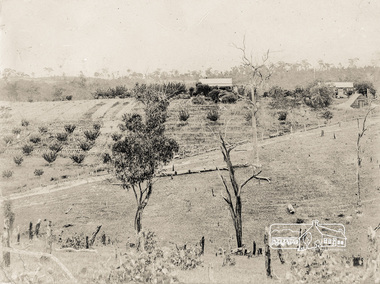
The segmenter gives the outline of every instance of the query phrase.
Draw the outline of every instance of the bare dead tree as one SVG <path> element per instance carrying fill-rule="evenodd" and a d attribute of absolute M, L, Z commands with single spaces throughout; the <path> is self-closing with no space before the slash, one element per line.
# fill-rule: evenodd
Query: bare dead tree
<path fill-rule="evenodd" d="M 237 245 L 238 247 L 242 247 L 242 211 L 241 192 L 244 187 L 247 183 L 253 179 L 270 181 L 270 179 L 266 177 L 259 176 L 261 172 L 254 174 L 241 184 L 239 185 L 236 178 L 234 168 L 231 159 L 230 155 L 231 151 L 236 147 L 234 146 L 227 146 L 227 145 L 222 135 L 219 135 L 220 141 L 220 147 L 229 172 L 230 183 L 232 187 L 232 190 L 218 169 L 219 178 L 220 177 L 225 188 L 226 196 L 222 195 L 223 198 L 228 205 L 234 226 L 236 235 Z"/>
<path fill-rule="evenodd" d="M 256 115 L 258 110 L 258 105 L 256 101 L 257 95 L 262 93 L 265 84 L 270 78 L 273 73 L 274 69 L 274 65 L 268 62 L 269 58 L 270 51 L 268 49 L 261 57 L 261 62 L 255 62 L 252 52 L 248 55 L 244 35 L 242 47 L 235 44 L 233 44 L 234 47 L 242 52 L 242 65 L 247 68 L 250 72 L 250 82 L 247 86 L 251 91 L 251 97 L 248 96 L 247 93 L 243 96 L 238 96 L 242 99 L 248 102 L 251 107 L 252 116 L 252 125 L 253 133 L 252 131 L 253 139 L 253 158 L 254 172 L 256 167 L 260 167 L 259 161 L 259 157 L 257 143 L 257 119 Z"/>
<path fill-rule="evenodd" d="M 357 119 L 358 127 L 358 134 L 356 144 L 357 161 L 356 174 L 356 179 L 358 194 L 358 204 L 362 203 L 361 202 L 361 196 L 360 175 L 360 170 L 362 165 L 361 150 L 361 146 L 360 144 L 361 140 L 365 133 L 368 129 L 366 125 L 366 123 L 368 116 L 375 108 L 374 106 L 373 108 L 369 108 L 364 118 L 362 125 L 360 125 L 359 119 Z"/>

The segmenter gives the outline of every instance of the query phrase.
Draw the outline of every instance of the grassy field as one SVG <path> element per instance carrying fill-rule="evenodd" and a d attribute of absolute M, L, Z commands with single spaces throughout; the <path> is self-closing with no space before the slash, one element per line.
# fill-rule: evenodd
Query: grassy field
<path fill-rule="evenodd" d="M 250 249 L 254 240 L 262 248 L 264 228 L 273 223 L 293 223 L 298 220 L 308 223 L 315 219 L 321 222 L 345 224 L 348 241 L 347 249 L 338 253 L 347 256 L 365 254 L 367 227 L 378 225 L 379 199 L 379 119 L 372 116 L 369 120 L 369 129 L 363 140 L 362 197 L 363 201 L 362 214 L 356 214 L 355 149 L 357 130 L 356 121 L 349 121 L 324 129 L 325 134 L 322 138 L 319 130 L 301 132 L 260 142 L 260 158 L 263 165 L 263 175 L 271 177 L 271 183 L 253 181 L 243 190 L 243 241 Z M 216 172 L 205 173 L 159 178 L 154 185 L 154 192 L 143 216 L 143 227 L 157 233 L 159 245 L 172 247 L 176 244 L 197 243 L 203 235 L 206 240 L 206 253 L 204 257 L 204 266 L 193 271 L 178 271 L 179 279 L 185 282 L 209 282 L 210 268 L 214 271 L 215 282 L 236 283 L 266 281 L 264 274 L 264 257 L 249 259 L 237 256 L 237 265 L 233 267 L 221 267 L 222 259 L 214 255 L 219 247 L 228 248 L 229 238 L 234 245 L 234 231 L 227 207 L 219 193 L 224 189 Z M 42 219 L 45 228 L 47 220 L 52 220 L 55 235 L 78 233 L 90 235 L 97 225 L 102 225 L 101 234 L 105 233 L 113 241 L 114 245 L 103 247 L 97 239 L 96 246 L 99 252 L 96 259 L 111 263 L 116 246 L 120 252 L 124 250 L 126 240 L 134 238 L 133 222 L 135 211 L 135 202 L 132 193 L 121 189 L 112 178 L 100 182 L 88 183 L 49 193 L 14 199 L 17 226 L 25 233 L 30 222 Z M 88 179 L 88 169 L 99 163 L 99 157 L 93 155 L 86 161 L 87 167 L 72 166 L 68 158 L 60 158 L 51 168 L 35 157 L 27 158 L 19 171 L 9 180 L 2 180 L 3 195 L 27 191 L 42 182 L 27 171 L 33 167 L 44 167 L 46 177 L 68 174 L 74 179 Z M 55 252 L 56 256 L 71 270 L 75 277 L 84 281 L 90 272 L 83 273 L 83 268 L 93 269 L 99 266 L 99 261 L 94 261 L 94 257 L 87 253 L 74 254 Z M 222 164 L 221 154 L 217 151 L 176 161 L 176 167 L 181 168 L 200 166 L 206 167 L 213 163 Z M 250 153 L 248 144 L 232 152 L 233 162 L 249 162 Z M 282 266 L 275 257 L 273 270 L 279 277 L 283 277 L 293 256 L 291 251 L 287 256 L 288 263 Z M 237 169 L 238 180 L 242 181 L 250 175 L 251 168 Z M 295 207 L 296 212 L 293 216 L 287 213 L 286 206 L 290 203 Z M 9 159 L 10 155 L 3 153 L 0 157 L 4 160 Z M 353 216 L 352 222 L 346 224 L 346 216 Z M 62 227 L 71 223 L 70 229 Z M 32 244 L 32 248 L 38 249 L 38 245 Z M 24 233 L 22 240 L 27 243 Z M 23 190 L 22 184 L 28 184 Z"/>

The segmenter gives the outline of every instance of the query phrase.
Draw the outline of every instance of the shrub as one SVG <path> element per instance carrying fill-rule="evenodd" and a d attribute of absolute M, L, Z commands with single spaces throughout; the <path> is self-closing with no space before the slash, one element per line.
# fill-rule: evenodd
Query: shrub
<path fill-rule="evenodd" d="M 80 142 L 79 147 L 84 151 L 88 151 L 93 147 L 94 143 L 92 142 L 82 141 L 84 142 Z"/>
<path fill-rule="evenodd" d="M 334 94 L 333 90 L 329 87 L 324 85 L 318 85 L 310 87 L 309 87 L 307 91 L 305 93 L 305 99 L 304 97 L 305 104 L 315 109 L 328 107 L 331 103 L 332 102 L 332 98 Z"/>
<path fill-rule="evenodd" d="M 94 123 L 93 125 L 93 129 L 98 131 L 99 129 L 100 131 L 101 125 L 98 123 Z"/>
<path fill-rule="evenodd" d="M 212 98 L 210 99 L 216 103 L 219 101 L 219 97 L 220 91 L 218 89 L 214 89 L 208 93 L 207 96 L 207 97 Z"/>
<path fill-rule="evenodd" d="M 192 98 L 192 103 L 195 104 L 204 105 L 206 103 L 205 98 L 204 96 L 197 96 Z"/>
<path fill-rule="evenodd" d="M 33 145 L 29 144 L 25 144 L 22 148 L 22 150 L 23 154 L 27 155 L 27 156 L 31 154 L 34 149 Z"/>
<path fill-rule="evenodd" d="M 53 142 L 53 143 L 49 145 L 49 149 L 52 151 L 57 153 L 61 151 L 63 147 L 63 145 L 61 143 L 57 142 Z"/>
<path fill-rule="evenodd" d="M 220 116 L 218 110 L 214 109 L 212 109 L 208 111 L 207 115 L 207 119 L 209 119 L 211 121 L 216 121 L 218 120 Z"/>
<path fill-rule="evenodd" d="M 40 176 L 43 175 L 44 171 L 41 169 L 35 169 L 34 172 L 35 177 L 36 176 Z"/>
<path fill-rule="evenodd" d="M 102 156 L 104 165 L 105 164 L 106 164 L 112 161 L 111 157 L 109 153 L 103 153 Z"/>
<path fill-rule="evenodd" d="M 6 144 L 11 144 L 13 141 L 13 137 L 11 136 L 5 136 L 3 139 Z"/>
<path fill-rule="evenodd" d="M 12 129 L 12 133 L 16 135 L 20 134 L 21 133 L 21 129 L 17 127 L 16 127 Z"/>
<path fill-rule="evenodd" d="M 19 166 L 21 165 L 23 161 L 23 157 L 21 156 L 16 156 L 14 157 L 13 158 L 13 159 L 16 165 Z"/>
<path fill-rule="evenodd" d="M 72 101 L 72 95 L 68 95 L 67 97 L 66 95 L 66 100 L 70 101 L 71 99 Z"/>
<path fill-rule="evenodd" d="M 247 111 L 244 115 L 245 120 L 248 121 L 248 122 L 252 120 L 252 112 L 251 111 Z"/>
<path fill-rule="evenodd" d="M 281 121 L 285 121 L 287 117 L 287 111 L 279 111 L 278 114 L 278 120 Z"/>
<path fill-rule="evenodd" d="M 190 87 L 189 90 L 190 97 L 191 96 L 193 96 L 195 89 L 194 87 Z"/>
<path fill-rule="evenodd" d="M 95 130 L 88 130 L 84 131 L 84 134 L 87 140 L 91 141 L 95 141 L 98 137 L 100 134 L 100 132 L 101 131 L 93 129 Z"/>
<path fill-rule="evenodd" d="M 372 82 L 364 81 L 362 82 L 358 82 L 354 83 L 354 87 L 357 92 L 364 95 L 368 95 L 367 93 L 368 89 L 370 93 L 374 95 L 376 94 L 376 90 Z"/>
<path fill-rule="evenodd" d="M 49 151 L 51 152 L 47 152 L 43 153 L 42 157 L 50 164 L 54 162 L 56 159 L 58 155 L 58 153 L 54 151 Z"/>
<path fill-rule="evenodd" d="M 4 178 L 8 178 L 12 177 L 13 173 L 13 171 L 9 170 L 4 170 L 2 173 L 2 177 Z"/>
<path fill-rule="evenodd" d="M 212 89 L 209 85 L 205 84 L 200 84 L 199 82 L 196 86 L 196 95 L 202 95 L 207 97 L 209 93 Z"/>
<path fill-rule="evenodd" d="M 120 140 L 122 138 L 122 134 L 115 132 L 116 133 L 112 133 L 111 136 L 112 140 L 116 142 Z"/>
<path fill-rule="evenodd" d="M 29 126 L 29 121 L 25 119 L 22 119 L 21 124 L 24 128 L 25 127 Z"/>
<path fill-rule="evenodd" d="M 64 127 L 65 131 L 69 134 L 73 133 L 76 128 L 76 125 L 68 124 L 64 125 Z"/>
<path fill-rule="evenodd" d="M 238 99 L 238 98 L 235 94 L 231 93 L 226 93 L 225 95 L 221 96 L 220 100 L 221 100 L 222 103 L 235 103 Z"/>
<path fill-rule="evenodd" d="M 56 139 L 61 142 L 67 141 L 68 135 L 67 133 L 57 133 L 56 135 Z"/>
<path fill-rule="evenodd" d="M 44 126 L 40 126 L 39 128 L 38 126 L 38 130 L 40 134 L 44 134 L 48 132 L 48 128 Z"/>
<path fill-rule="evenodd" d="M 192 246 L 188 245 L 180 247 L 177 246 L 177 247 L 176 251 L 173 251 L 170 257 L 171 263 L 176 266 L 183 270 L 190 270 L 196 268 L 198 265 L 202 264 L 202 260 L 200 259 L 201 253 L 201 249 L 197 244 L 196 246 Z"/>
<path fill-rule="evenodd" d="M 30 136 L 29 141 L 35 144 L 39 143 L 40 141 L 41 143 L 41 137 L 37 135 L 31 135 L 31 138 Z"/>
<path fill-rule="evenodd" d="M 329 120 L 333 118 L 333 113 L 331 111 L 327 110 L 328 111 L 323 112 L 322 117 L 323 118 L 327 120 Z"/>
<path fill-rule="evenodd" d="M 190 116 L 188 111 L 186 110 L 180 110 L 179 113 L 179 117 L 180 121 L 187 121 Z"/>
<path fill-rule="evenodd" d="M 85 155 L 83 154 L 74 154 L 70 156 L 71 160 L 76 163 L 79 164 L 81 164 L 85 158 Z"/>

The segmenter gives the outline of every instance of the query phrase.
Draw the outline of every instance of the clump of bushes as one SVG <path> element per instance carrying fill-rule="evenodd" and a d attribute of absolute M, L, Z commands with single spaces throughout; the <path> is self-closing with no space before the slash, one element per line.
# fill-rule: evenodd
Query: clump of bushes
<path fill-rule="evenodd" d="M 238 98 L 235 94 L 226 92 L 225 94 L 220 96 L 220 98 L 221 102 L 226 104 L 229 103 L 235 103 L 238 99 Z"/>
<path fill-rule="evenodd" d="M 17 127 L 16 127 L 12 129 L 12 133 L 15 135 L 17 135 L 21 133 L 21 129 Z"/>
<path fill-rule="evenodd" d="M 99 131 L 101 127 L 101 124 L 99 123 L 94 123 L 93 125 L 93 129 L 97 131 Z"/>
<path fill-rule="evenodd" d="M 208 111 L 207 114 L 207 119 L 211 120 L 209 121 L 214 121 L 214 122 L 218 120 L 220 116 L 218 110 L 216 109 L 212 109 Z"/>
<path fill-rule="evenodd" d="M 187 121 L 190 116 L 189 112 L 187 110 L 183 109 L 179 111 L 179 120 L 182 121 Z"/>
<path fill-rule="evenodd" d="M 220 102 L 219 101 L 219 97 L 220 91 L 218 89 L 214 89 L 210 91 L 207 95 L 207 97 L 212 98 L 210 99 L 216 103 Z"/>
<path fill-rule="evenodd" d="M 21 124 L 24 128 L 25 127 L 29 126 L 29 121 L 25 119 L 22 119 Z"/>
<path fill-rule="evenodd" d="M 41 169 L 35 169 L 34 171 L 34 175 L 39 177 L 39 176 L 43 175 L 44 171 Z"/>
<path fill-rule="evenodd" d="M 87 140 L 91 141 L 95 141 L 99 136 L 100 135 L 100 131 L 95 129 L 93 130 L 86 130 L 85 129 L 84 134 Z"/>
<path fill-rule="evenodd" d="M 13 159 L 16 165 L 19 166 L 21 165 L 23 161 L 23 157 L 21 156 L 16 156 L 14 157 L 13 158 Z"/>
<path fill-rule="evenodd" d="M 53 163 L 56 159 L 58 155 L 58 153 L 54 151 L 48 151 L 50 152 L 46 152 L 42 154 L 42 156 L 49 164 Z"/>
<path fill-rule="evenodd" d="M 332 99 L 334 95 L 334 91 L 329 87 L 325 85 L 321 84 L 319 85 L 314 85 L 308 88 L 305 92 L 304 97 L 304 103 L 312 108 L 317 109 L 328 107 L 332 102 Z"/>
<path fill-rule="evenodd" d="M 116 142 L 120 140 L 122 138 L 122 134 L 115 132 L 116 133 L 112 133 L 111 136 L 112 140 Z"/>
<path fill-rule="evenodd" d="M 327 120 L 331 120 L 333 117 L 333 113 L 330 111 L 328 110 L 322 113 L 322 118 L 326 119 Z"/>
<path fill-rule="evenodd" d="M 56 135 L 56 139 L 61 142 L 63 142 L 67 141 L 68 136 L 67 132 L 63 133 L 57 133 Z"/>
<path fill-rule="evenodd" d="M 38 126 L 38 130 L 40 134 L 44 134 L 48 132 L 48 128 L 44 126 L 40 126 L 39 128 Z"/>
<path fill-rule="evenodd" d="M 192 101 L 193 104 L 202 105 L 204 105 L 206 102 L 205 97 L 200 95 L 199 96 L 193 97 L 191 101 Z"/>
<path fill-rule="evenodd" d="M 9 170 L 4 170 L 2 173 L 2 177 L 4 178 L 8 178 L 12 177 L 13 173 L 13 171 Z"/>
<path fill-rule="evenodd" d="M 30 136 L 29 141 L 35 144 L 39 143 L 40 141 L 41 143 L 41 137 L 37 135 L 31 135 L 31 138 Z"/>
<path fill-rule="evenodd" d="M 278 120 L 281 121 L 285 121 L 287 117 L 287 111 L 279 111 L 278 114 Z"/>
<path fill-rule="evenodd" d="M 61 143 L 57 142 L 53 142 L 53 143 L 49 145 L 49 149 L 52 151 L 57 153 L 61 151 L 63 147 L 63 145 Z"/>
<path fill-rule="evenodd" d="M 92 142 L 82 141 L 84 142 L 80 142 L 79 147 L 84 151 L 88 151 L 93 147 L 94 143 Z"/>
<path fill-rule="evenodd" d="M 85 155 L 83 154 L 74 154 L 70 156 L 71 160 L 76 163 L 79 164 L 81 164 L 85 158 Z"/>
<path fill-rule="evenodd" d="M 196 90 L 195 92 L 197 96 L 202 95 L 207 97 L 210 92 L 212 89 L 209 85 L 205 84 L 198 83 L 197 85 L 196 83 Z"/>
<path fill-rule="evenodd" d="M 110 162 L 111 162 L 112 159 L 109 153 L 103 153 L 102 156 L 104 165 L 105 164 L 106 164 Z"/>
<path fill-rule="evenodd" d="M 64 127 L 65 131 L 69 134 L 73 133 L 76 128 L 76 125 L 71 124 L 68 124 L 64 125 Z"/>
<path fill-rule="evenodd" d="M 29 144 L 25 144 L 24 146 L 23 144 L 22 150 L 23 154 L 27 155 L 27 156 L 31 154 L 34 149 L 33 145 Z"/>

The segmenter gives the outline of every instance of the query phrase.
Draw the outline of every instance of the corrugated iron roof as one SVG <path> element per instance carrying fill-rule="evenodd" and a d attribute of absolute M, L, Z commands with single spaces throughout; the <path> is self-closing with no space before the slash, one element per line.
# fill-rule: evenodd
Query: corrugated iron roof
<path fill-rule="evenodd" d="M 199 80 L 202 84 L 206 84 L 210 86 L 228 87 L 232 87 L 232 78 L 205 78 Z"/>
<path fill-rule="evenodd" d="M 354 86 L 353 87 L 353 82 L 333 82 L 334 86 L 337 88 L 353 88 Z"/>

